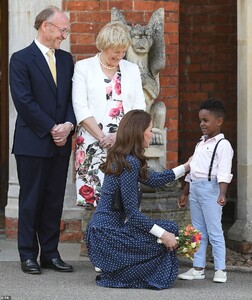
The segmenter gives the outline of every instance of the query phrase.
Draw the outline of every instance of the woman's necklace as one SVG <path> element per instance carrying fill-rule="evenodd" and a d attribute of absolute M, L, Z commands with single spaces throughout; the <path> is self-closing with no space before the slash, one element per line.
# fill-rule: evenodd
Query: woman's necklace
<path fill-rule="evenodd" d="M 117 68 L 117 66 L 109 67 L 103 64 L 100 57 L 101 53 L 99 53 L 98 56 L 100 64 L 106 69 L 108 70 L 112 70 L 116 68 Z"/>

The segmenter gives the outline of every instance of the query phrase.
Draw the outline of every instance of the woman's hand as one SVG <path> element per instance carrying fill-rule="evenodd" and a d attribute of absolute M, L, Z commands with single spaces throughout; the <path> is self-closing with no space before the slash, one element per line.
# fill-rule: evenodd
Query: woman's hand
<path fill-rule="evenodd" d="M 103 148 L 109 148 L 114 144 L 116 137 L 116 133 L 109 133 L 108 135 L 104 137 L 99 140 L 100 146 Z"/>
<path fill-rule="evenodd" d="M 178 244 L 176 238 L 174 234 L 169 232 L 165 231 L 161 237 L 160 239 L 161 241 L 165 246 L 168 251 L 173 251 L 177 248 Z"/>
<path fill-rule="evenodd" d="M 190 163 L 193 157 L 192 155 L 184 165 L 185 171 L 188 172 L 190 171 Z"/>

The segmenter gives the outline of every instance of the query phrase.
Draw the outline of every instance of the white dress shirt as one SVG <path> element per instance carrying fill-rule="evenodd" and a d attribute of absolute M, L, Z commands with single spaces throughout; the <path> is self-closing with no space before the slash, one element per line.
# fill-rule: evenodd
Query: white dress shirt
<path fill-rule="evenodd" d="M 221 133 L 214 137 L 206 140 L 204 135 L 196 146 L 190 165 L 190 174 L 186 175 L 185 181 L 189 182 L 191 180 L 204 179 L 208 178 L 209 169 L 215 145 L 221 139 L 225 136 Z M 218 144 L 216 152 L 214 159 L 213 164 L 211 175 L 212 178 L 217 178 L 217 183 L 223 182 L 230 183 L 232 179 L 233 175 L 231 173 L 232 164 L 232 160 L 234 152 L 228 140 L 224 139 Z"/>
<path fill-rule="evenodd" d="M 47 54 L 47 52 L 51 49 L 47 47 L 42 44 L 36 39 L 34 41 L 35 43 L 38 47 L 44 56 L 49 66 L 49 58 Z M 55 50 L 54 52 L 53 59 L 56 65 Z"/>

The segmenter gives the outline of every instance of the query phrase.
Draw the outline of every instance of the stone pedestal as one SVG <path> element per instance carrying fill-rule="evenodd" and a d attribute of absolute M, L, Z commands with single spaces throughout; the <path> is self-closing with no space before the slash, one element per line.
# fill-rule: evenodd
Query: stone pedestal
<path fill-rule="evenodd" d="M 228 239 L 226 243 L 228 248 L 236 251 L 237 252 L 245 254 L 252 253 L 252 223 L 247 221 L 241 220 L 238 219 L 230 229 L 229 228 L 228 235 Z"/>
<path fill-rule="evenodd" d="M 83 239 L 81 240 L 80 255 L 81 256 L 87 256 L 87 250 L 85 242 L 85 231 L 86 233 L 87 226 L 92 217 L 93 213 L 93 211 L 91 210 L 86 210 L 84 207 L 82 214 L 82 227 Z"/>
<path fill-rule="evenodd" d="M 164 170 L 166 165 L 166 158 L 165 160 L 166 152 L 166 146 L 165 148 L 166 141 L 165 136 L 166 138 L 166 129 L 164 129 L 163 134 L 163 136 L 164 144 L 158 145 L 150 145 L 145 151 L 145 155 L 148 159 L 148 166 L 152 169 L 159 172 Z"/>

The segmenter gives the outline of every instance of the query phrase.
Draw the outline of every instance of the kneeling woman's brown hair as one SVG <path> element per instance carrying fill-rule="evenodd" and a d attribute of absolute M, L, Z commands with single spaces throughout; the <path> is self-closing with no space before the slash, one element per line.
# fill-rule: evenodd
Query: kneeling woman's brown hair
<path fill-rule="evenodd" d="M 130 169 L 130 166 L 126 159 L 126 155 L 131 155 L 139 159 L 141 164 L 140 175 L 139 173 L 141 179 L 147 179 L 147 159 L 144 154 L 144 134 L 145 130 L 149 127 L 151 120 L 150 114 L 142 110 L 132 110 L 125 114 L 120 123 L 117 131 L 116 140 L 113 146 L 109 148 L 107 157 L 106 162 L 100 165 L 101 171 L 108 175 L 111 174 L 117 175 L 121 174 L 124 168 Z"/>

